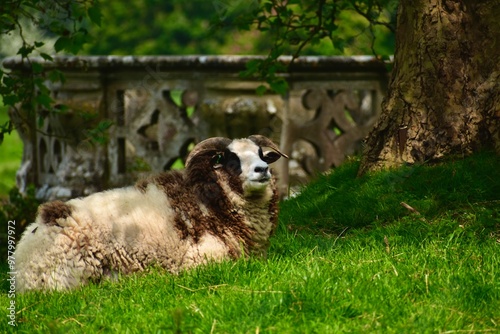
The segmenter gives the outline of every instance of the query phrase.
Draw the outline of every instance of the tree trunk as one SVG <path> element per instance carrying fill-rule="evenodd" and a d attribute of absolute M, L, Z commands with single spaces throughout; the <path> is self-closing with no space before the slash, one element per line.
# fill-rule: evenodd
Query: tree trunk
<path fill-rule="evenodd" d="M 486 147 L 493 147 L 500 153 L 499 123 L 500 115 L 500 1 L 474 0 L 401 0 L 399 8 L 394 66 L 387 96 L 383 103 L 381 117 L 366 139 L 366 149 L 361 163 L 360 174 L 369 171 L 409 163 L 419 163 L 438 160 L 443 157 L 455 154 L 466 155 Z"/>

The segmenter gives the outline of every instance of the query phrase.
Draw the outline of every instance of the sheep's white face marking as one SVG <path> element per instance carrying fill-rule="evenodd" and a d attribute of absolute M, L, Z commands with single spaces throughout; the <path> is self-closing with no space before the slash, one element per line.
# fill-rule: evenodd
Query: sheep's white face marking
<path fill-rule="evenodd" d="M 235 140 L 228 146 L 228 150 L 232 153 L 236 155 L 239 161 L 235 159 L 228 161 L 228 167 L 237 168 L 241 171 L 239 176 L 243 185 L 243 189 L 245 193 L 252 193 L 262 191 L 268 186 L 271 176 L 269 165 L 265 161 L 261 160 L 263 156 L 261 148 L 249 139 L 238 139 L 240 140 Z M 235 166 L 238 162 L 240 166 Z M 230 166 L 232 162 L 234 165 Z"/>

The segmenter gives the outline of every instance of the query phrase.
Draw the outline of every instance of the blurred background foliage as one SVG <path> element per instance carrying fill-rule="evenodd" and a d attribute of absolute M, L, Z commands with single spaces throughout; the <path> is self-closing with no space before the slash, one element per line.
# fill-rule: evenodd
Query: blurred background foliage
<path fill-rule="evenodd" d="M 45 81 L 64 82 L 64 77 L 58 72 L 45 73 L 39 64 L 30 62 L 30 56 L 40 56 L 50 62 L 54 54 L 117 55 L 181 55 L 196 54 L 267 55 L 266 60 L 247 64 L 246 76 L 258 75 L 267 81 L 276 92 L 286 90 L 284 83 L 273 74 L 282 68 L 274 62 L 281 54 L 302 55 L 377 55 L 383 58 L 394 53 L 397 0 L 150 0 L 46 0 L 1 0 L 0 5 L 0 63 L 3 57 L 17 55 L 23 58 L 32 71 L 27 76 L 15 76 L 0 66 L 0 221 L 14 218 L 22 225 L 32 221 L 38 204 L 33 186 L 22 196 L 15 187 L 15 175 L 23 154 L 22 143 L 7 115 L 7 109 L 19 114 L 18 107 L 37 115 L 39 122 L 47 115 L 36 112 L 41 109 L 53 112 L 62 112 L 53 108 L 54 103 Z M 0 232 L 0 244 L 4 244 L 6 233 Z"/>
<path fill-rule="evenodd" d="M 270 55 L 273 59 L 282 54 L 296 54 L 297 46 L 315 34 L 300 50 L 301 55 L 349 55 L 372 54 L 386 56 L 394 53 L 395 38 L 394 34 L 398 0 L 188 0 L 133 0 L 129 1 L 67 0 L 40 2 L 36 0 L 8 0 L 0 2 L 0 59 L 18 54 L 24 58 L 40 55 L 50 62 L 52 54 L 123 55 L 176 55 L 199 54 Z M 33 64 L 33 76 L 16 78 L 0 67 L 0 144 L 6 134 L 14 133 L 0 148 L 0 193 L 5 194 L 14 183 L 14 175 L 22 155 L 22 145 L 7 115 L 8 106 L 14 109 L 21 102 L 24 108 L 36 110 L 37 99 L 32 98 L 37 90 L 38 100 L 44 101 L 44 108 L 50 110 L 53 101 L 44 85 L 43 73 Z M 247 71 L 249 75 L 267 71 L 274 73 L 272 66 L 253 64 Z M 289 28 L 291 24 L 304 27 L 295 30 Z M 321 27 L 317 33 L 311 33 L 313 27 Z"/>
<path fill-rule="evenodd" d="M 102 18 L 101 26 L 94 26 L 89 30 L 92 37 L 81 53 L 96 55 L 176 55 L 199 54 L 263 54 L 267 54 L 275 41 L 272 30 L 260 31 L 254 22 L 267 1 L 247 0 L 172 0 L 168 1 L 154 0 L 134 0 L 125 2 L 116 0 L 99 2 Z M 393 0 L 365 1 L 350 1 L 334 1 L 341 7 L 335 16 L 334 39 L 323 38 L 312 44 L 305 46 L 301 52 L 302 55 L 345 55 L 366 54 L 391 55 L 394 51 L 394 32 L 386 25 L 395 25 L 397 1 Z M 296 7 L 304 10 L 308 7 L 297 3 L 311 3 L 311 1 L 291 1 L 286 2 L 289 8 L 297 2 Z M 292 53 L 285 49 L 283 53 Z"/>

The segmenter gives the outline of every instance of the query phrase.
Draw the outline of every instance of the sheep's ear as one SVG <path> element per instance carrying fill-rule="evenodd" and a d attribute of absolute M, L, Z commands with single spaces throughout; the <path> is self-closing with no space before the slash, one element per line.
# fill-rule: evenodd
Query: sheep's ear
<path fill-rule="evenodd" d="M 211 159 L 211 164 L 214 169 L 218 169 L 222 167 L 223 165 L 224 158 L 224 154 L 221 152 L 217 152 Z"/>
<path fill-rule="evenodd" d="M 268 152 L 264 152 L 262 157 L 260 158 L 264 161 L 269 164 L 270 164 L 278 160 L 282 155 L 274 151 L 266 151 Z"/>

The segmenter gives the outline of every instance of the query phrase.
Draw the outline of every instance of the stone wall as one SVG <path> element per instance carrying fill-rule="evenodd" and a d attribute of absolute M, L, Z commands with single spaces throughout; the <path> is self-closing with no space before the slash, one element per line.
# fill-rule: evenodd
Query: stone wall
<path fill-rule="evenodd" d="M 275 168 L 278 172 L 282 194 L 287 194 L 290 185 L 304 184 L 316 173 L 325 171 L 342 163 L 346 156 L 354 153 L 378 117 L 387 82 L 388 74 L 383 63 L 372 57 L 303 57 L 295 60 L 286 73 L 280 73 L 289 83 L 289 91 L 283 96 L 268 92 L 258 97 L 254 91 L 262 82 L 238 76 L 247 61 L 257 57 L 223 56 L 147 56 L 141 57 L 123 56 L 84 56 L 80 57 L 54 57 L 54 63 L 36 59 L 47 71 L 58 69 L 64 73 L 66 80 L 64 84 L 48 84 L 54 100 L 69 107 L 69 111 L 56 115 L 50 114 L 43 122 L 32 129 L 19 119 L 33 116 L 11 114 L 11 118 L 17 123 L 24 143 L 23 163 L 18 173 L 18 184 L 22 189 L 27 183 L 34 182 L 38 190 L 38 196 L 44 199 L 67 198 L 84 195 L 108 188 L 133 184 L 136 179 L 147 173 L 181 167 L 189 151 L 195 143 L 212 136 L 243 137 L 253 134 L 264 134 L 280 144 L 281 149 L 292 158 L 288 161 L 281 159 Z M 112 122 L 107 143 L 102 145 L 93 144 L 87 138 L 98 122 L 106 119 Z M 17 57 L 3 61 L 6 68 L 22 73 L 27 68 Z M 290 63 L 291 57 L 281 57 L 280 62 Z"/>

